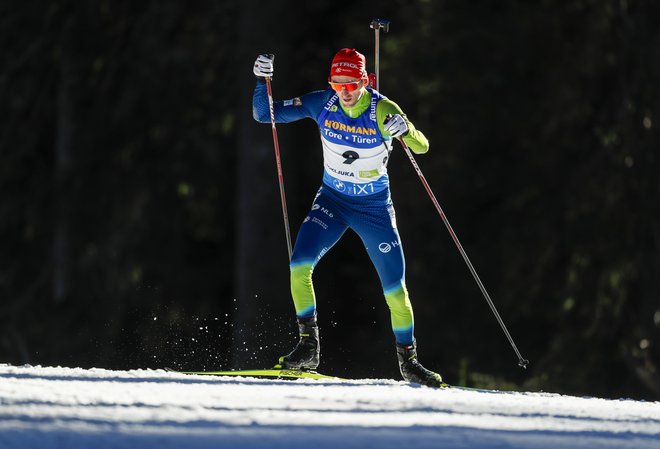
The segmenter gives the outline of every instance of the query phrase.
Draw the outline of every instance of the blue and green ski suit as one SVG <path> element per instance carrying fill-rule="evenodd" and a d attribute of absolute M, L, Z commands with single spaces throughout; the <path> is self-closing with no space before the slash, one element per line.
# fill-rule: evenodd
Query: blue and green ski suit
<path fill-rule="evenodd" d="M 398 105 L 369 87 L 353 107 L 347 108 L 342 105 L 337 94 L 330 88 L 324 91 L 315 91 L 294 99 L 274 102 L 275 122 L 286 123 L 306 118 L 314 119 L 319 127 L 324 157 L 323 183 L 317 193 L 310 211 L 299 230 L 290 263 L 292 295 L 297 317 L 306 318 L 316 315 L 316 304 L 312 275 L 315 266 L 349 228 L 359 235 L 378 273 L 391 315 L 391 323 L 397 345 L 411 345 L 414 340 L 414 316 L 405 282 L 405 263 L 401 240 L 397 229 L 394 209 L 390 194 L 387 164 L 393 140 L 382 128 L 387 114 L 403 114 Z M 270 123 L 270 117 L 266 86 L 264 80 L 258 80 L 253 97 L 253 116 L 259 123 Z M 404 139 L 414 153 L 428 152 L 428 140 L 408 121 L 409 130 Z"/>

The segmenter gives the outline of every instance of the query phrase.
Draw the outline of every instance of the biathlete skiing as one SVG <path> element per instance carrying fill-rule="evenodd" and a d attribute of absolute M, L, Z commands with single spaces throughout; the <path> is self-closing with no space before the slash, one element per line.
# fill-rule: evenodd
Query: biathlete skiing
<path fill-rule="evenodd" d="M 417 345 L 414 335 L 414 314 L 405 281 L 405 262 L 402 244 L 397 228 L 394 207 L 391 199 L 387 166 L 394 138 L 402 139 L 415 154 L 427 153 L 429 146 L 428 140 L 408 119 L 399 106 L 369 86 L 365 57 L 354 49 L 343 48 L 335 56 L 331 64 L 328 89 L 311 92 L 291 100 L 273 102 L 275 123 L 287 123 L 306 118 L 314 119 L 319 128 L 323 152 L 324 168 L 322 184 L 298 233 L 290 260 L 291 290 L 300 336 L 296 348 L 278 360 L 283 369 L 316 370 L 320 361 L 320 343 L 315 294 L 312 277 L 315 266 L 342 236 L 350 228 L 359 235 L 378 273 L 390 314 L 400 371 L 406 381 L 433 387 L 442 387 L 441 375 L 422 367 L 417 356 Z M 253 118 L 261 123 L 270 123 L 271 118 L 265 77 L 272 78 L 274 72 L 273 55 L 260 55 L 255 62 L 253 71 L 257 78 L 253 99 Z"/>

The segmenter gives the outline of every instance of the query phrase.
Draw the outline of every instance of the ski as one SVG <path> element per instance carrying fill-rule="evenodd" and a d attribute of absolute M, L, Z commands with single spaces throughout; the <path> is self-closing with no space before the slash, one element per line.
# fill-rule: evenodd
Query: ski
<path fill-rule="evenodd" d="M 272 369 L 248 370 L 224 371 L 173 371 L 181 374 L 194 375 L 221 376 L 247 377 L 273 379 L 296 380 L 294 379 L 339 380 L 346 380 L 333 376 L 329 376 L 313 371 L 307 371 L 292 369 L 270 368 Z"/>
<path fill-rule="evenodd" d="M 281 380 L 311 379 L 318 380 L 351 381 L 351 379 L 342 378 L 335 376 L 331 376 L 312 371 L 293 369 L 284 369 L 275 367 L 270 369 L 246 370 L 216 371 L 178 371 L 166 367 L 166 371 L 180 374 L 193 375 L 214 376 L 221 377 L 225 376 L 234 377 L 247 377 L 260 379 Z M 448 384 L 443 382 L 436 390 L 455 389 L 479 392 L 494 392 L 497 390 L 461 386 Z"/>

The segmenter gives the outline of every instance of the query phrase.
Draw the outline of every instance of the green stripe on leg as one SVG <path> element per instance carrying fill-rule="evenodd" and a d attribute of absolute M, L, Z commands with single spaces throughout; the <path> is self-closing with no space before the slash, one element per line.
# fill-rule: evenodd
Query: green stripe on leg
<path fill-rule="evenodd" d="M 316 303 L 312 280 L 313 265 L 304 263 L 290 267 L 291 273 L 291 292 L 297 316 L 301 317 L 310 315 L 316 309 Z"/>

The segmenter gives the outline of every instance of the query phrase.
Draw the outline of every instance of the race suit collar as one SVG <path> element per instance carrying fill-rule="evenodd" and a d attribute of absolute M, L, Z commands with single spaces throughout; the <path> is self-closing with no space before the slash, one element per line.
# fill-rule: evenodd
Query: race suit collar
<path fill-rule="evenodd" d="M 364 93 L 358 100 L 354 106 L 350 107 L 346 107 L 339 102 L 340 106 L 345 114 L 349 117 L 354 118 L 360 115 L 369 108 L 371 101 L 371 93 L 369 90 L 365 89 Z"/>

